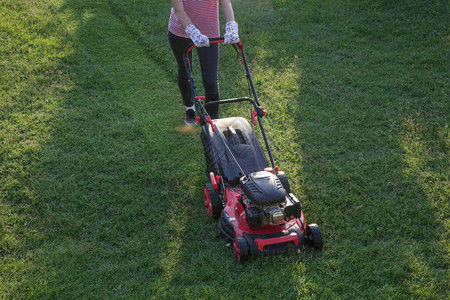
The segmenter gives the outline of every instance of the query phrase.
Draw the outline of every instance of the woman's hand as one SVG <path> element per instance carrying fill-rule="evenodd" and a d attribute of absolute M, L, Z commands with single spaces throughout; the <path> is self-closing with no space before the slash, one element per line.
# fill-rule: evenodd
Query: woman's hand
<path fill-rule="evenodd" d="M 208 47 L 210 46 L 209 39 L 208 37 L 202 34 L 201 33 L 194 25 L 190 24 L 186 27 L 185 31 L 186 33 L 193 42 L 194 43 L 196 47 Z"/>
<path fill-rule="evenodd" d="M 238 24 L 234 21 L 228 21 L 226 24 L 226 32 L 224 36 L 224 44 L 235 44 L 239 42 L 238 28 Z"/>

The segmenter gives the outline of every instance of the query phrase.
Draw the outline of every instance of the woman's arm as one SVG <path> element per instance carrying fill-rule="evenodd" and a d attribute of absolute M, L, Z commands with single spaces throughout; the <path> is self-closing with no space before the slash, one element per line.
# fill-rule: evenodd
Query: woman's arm
<path fill-rule="evenodd" d="M 202 34 L 192 23 L 192 22 L 186 13 L 184 7 L 183 0 L 171 0 L 173 8 L 181 24 L 184 28 L 186 33 L 193 42 L 197 47 L 209 47 L 210 45 L 208 37 Z"/>
<path fill-rule="evenodd" d="M 221 0 L 222 6 L 224 13 L 226 21 L 226 32 L 224 35 L 224 44 L 234 44 L 239 42 L 238 28 L 238 24 L 234 21 L 234 12 L 232 7 L 231 0 Z"/>
<path fill-rule="evenodd" d="M 186 13 L 184 9 L 184 7 L 183 0 L 171 0 L 174 11 L 183 27 L 186 29 L 187 26 L 192 23 L 190 19 Z"/>
<path fill-rule="evenodd" d="M 226 21 L 226 22 L 233 21 L 234 21 L 234 12 L 232 7 L 231 0 L 221 0 L 222 6 L 224 13 Z"/>

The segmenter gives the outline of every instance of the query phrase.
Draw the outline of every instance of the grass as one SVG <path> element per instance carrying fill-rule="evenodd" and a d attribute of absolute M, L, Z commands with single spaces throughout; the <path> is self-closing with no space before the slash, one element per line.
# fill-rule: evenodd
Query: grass
<path fill-rule="evenodd" d="M 449 82 L 448 4 L 444 1 L 298 1 L 290 0 L 232 1 L 259 97 L 268 112 L 265 122 L 277 164 L 287 173 L 293 190 L 302 203 L 308 221 L 320 224 L 325 244 L 321 252 L 310 251 L 255 259 L 241 266 L 217 235 L 216 222 L 208 218 L 202 207 L 202 187 L 205 181 L 203 153 L 198 135 L 182 131 L 183 109 L 177 91 L 175 63 L 166 38 L 170 1 L 17 0 L 0 2 L 0 298 L 35 298 L 277 298 L 324 299 L 344 298 L 445 299 L 449 297 L 449 158 L 448 100 Z M 220 87 L 224 98 L 246 91 L 245 81 L 236 74 L 237 67 L 227 61 L 228 49 L 221 48 Z M 237 113 L 232 107 L 223 109 L 224 115 Z"/>

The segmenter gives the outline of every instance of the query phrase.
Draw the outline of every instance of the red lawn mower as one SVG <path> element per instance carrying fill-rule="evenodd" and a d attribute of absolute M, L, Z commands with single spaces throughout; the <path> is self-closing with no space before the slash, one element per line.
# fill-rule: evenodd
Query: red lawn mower
<path fill-rule="evenodd" d="M 186 48 L 184 59 L 189 81 L 194 95 L 197 114 L 197 123 L 202 126 L 201 137 L 206 160 L 206 173 L 209 180 L 205 185 L 203 190 L 204 204 L 207 212 L 212 218 L 217 219 L 219 232 L 229 246 L 233 247 L 234 255 L 239 262 L 243 262 L 251 256 L 255 256 L 281 253 L 290 250 L 300 250 L 309 245 L 318 251 L 323 246 L 322 237 L 319 227 L 314 223 L 307 226 L 300 202 L 292 193 L 286 175 L 276 167 L 264 129 L 262 119 L 266 113 L 258 100 L 241 42 L 233 46 L 240 57 L 240 60 L 245 67 L 246 75 L 253 98 L 246 97 L 229 99 L 204 103 L 204 97 L 197 96 L 189 56 L 195 45 L 192 44 Z M 248 101 L 252 105 L 251 119 L 254 126 L 259 125 L 261 134 L 264 140 L 266 152 L 271 164 L 270 165 L 253 129 L 247 119 L 238 117 L 211 119 L 206 112 L 206 106 L 213 104 L 224 104 Z M 223 38 L 210 39 L 210 43 L 223 43 Z"/>

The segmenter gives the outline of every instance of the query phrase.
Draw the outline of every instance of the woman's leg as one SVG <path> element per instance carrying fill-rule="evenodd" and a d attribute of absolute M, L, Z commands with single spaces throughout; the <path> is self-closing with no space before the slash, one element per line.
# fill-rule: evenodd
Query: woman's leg
<path fill-rule="evenodd" d="M 176 59 L 178 67 L 178 77 L 177 75 L 179 89 L 182 97 L 183 103 L 186 107 L 191 107 L 194 105 L 192 97 L 192 91 L 189 84 L 187 74 L 185 69 L 183 57 L 184 55 L 184 51 L 187 46 L 191 41 L 190 39 L 177 36 L 169 32 L 168 35 L 169 42 Z M 192 62 L 192 51 L 189 58 Z"/>
<path fill-rule="evenodd" d="M 219 53 L 218 43 L 212 44 L 208 47 L 197 48 L 200 63 L 202 74 L 202 78 L 203 84 L 205 91 L 205 100 L 206 102 L 219 100 L 218 69 L 218 65 Z M 209 115 L 213 120 L 219 118 L 219 104 L 211 105 L 206 107 Z"/>
<path fill-rule="evenodd" d="M 219 53 L 218 44 L 211 44 L 210 47 L 197 48 L 198 55 L 201 68 L 203 85 L 205 90 L 205 100 L 206 102 L 219 100 L 218 75 L 217 77 L 218 69 L 218 59 Z M 177 36 L 169 32 L 169 42 L 176 59 L 178 67 L 178 85 L 182 96 L 183 102 L 186 107 L 190 107 L 194 105 L 192 97 L 192 91 L 189 84 L 184 64 L 183 56 L 185 48 L 191 43 L 190 39 Z M 214 119 L 218 118 L 219 105 L 207 106 L 207 111 L 211 118 Z M 189 58 L 192 63 L 192 51 Z"/>

